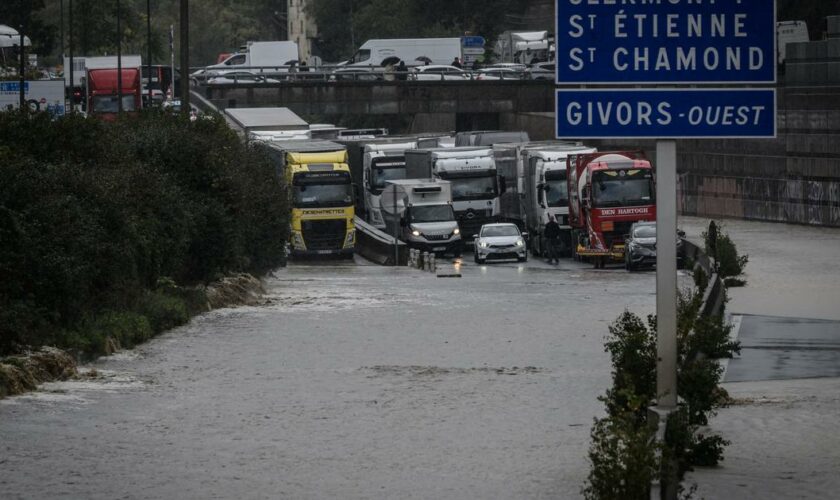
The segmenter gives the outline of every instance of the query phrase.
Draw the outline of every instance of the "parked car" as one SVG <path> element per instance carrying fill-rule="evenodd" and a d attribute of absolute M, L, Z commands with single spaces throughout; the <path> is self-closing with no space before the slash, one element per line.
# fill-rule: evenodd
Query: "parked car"
<path fill-rule="evenodd" d="M 625 238 L 625 266 L 628 271 L 632 271 L 643 266 L 655 266 L 657 254 L 657 245 L 656 222 L 638 222 L 631 225 L 630 232 Z M 681 238 L 686 234 L 678 229 L 678 235 L 676 243 L 677 247 L 677 262 L 678 268 L 682 267 L 682 263 L 684 259 L 684 252 Z"/>
<path fill-rule="evenodd" d="M 420 66 L 415 68 L 413 73 L 409 73 L 410 79 L 421 81 L 462 81 L 470 79 L 470 74 L 456 67 L 447 65 L 429 65 L 425 66 Z"/>
<path fill-rule="evenodd" d="M 537 63 L 533 65 L 525 70 L 525 78 L 532 80 L 548 80 L 555 81 L 555 62 L 543 62 L 541 63 Z"/>
<path fill-rule="evenodd" d="M 524 77 L 522 71 L 512 67 L 491 67 L 479 70 L 479 71 L 473 75 L 476 80 L 520 80 Z"/>
<path fill-rule="evenodd" d="M 223 85 L 246 84 L 255 84 L 280 83 L 280 80 L 269 78 L 249 72 L 241 71 L 233 71 L 212 78 L 208 78 L 205 82 L 209 85 Z"/>
<path fill-rule="evenodd" d="M 334 71 L 328 80 L 333 81 L 376 81 L 383 80 L 383 73 L 371 68 L 355 67 L 342 67 Z"/>
<path fill-rule="evenodd" d="M 478 234 L 474 235 L 474 259 L 476 263 L 482 264 L 489 260 L 516 259 L 520 262 L 527 262 L 527 246 L 525 240 L 527 233 L 521 233 L 516 224 L 506 223 L 483 224 Z"/>

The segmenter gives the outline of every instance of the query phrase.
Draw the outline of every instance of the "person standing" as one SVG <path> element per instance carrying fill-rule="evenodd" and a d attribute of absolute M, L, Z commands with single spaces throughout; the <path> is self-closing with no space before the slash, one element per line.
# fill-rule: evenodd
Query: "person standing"
<path fill-rule="evenodd" d="M 462 67 L 462 65 L 458 57 L 455 57 L 452 63 L 451 62 L 451 66 L 461 69 Z"/>
<path fill-rule="evenodd" d="M 407 80 L 408 73 L 408 69 L 404 61 L 401 60 L 396 68 L 396 77 L 398 81 L 403 81 Z"/>
<path fill-rule="evenodd" d="M 554 215 L 550 215 L 549 220 L 544 229 L 543 234 L 547 247 L 548 264 L 559 264 L 559 251 L 561 231 Z"/>

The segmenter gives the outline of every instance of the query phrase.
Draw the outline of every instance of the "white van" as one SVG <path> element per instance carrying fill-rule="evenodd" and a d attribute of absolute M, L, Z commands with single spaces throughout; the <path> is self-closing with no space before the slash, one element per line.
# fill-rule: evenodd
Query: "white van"
<path fill-rule="evenodd" d="M 288 41 L 267 41 L 263 42 L 249 42 L 245 50 L 232 55 L 219 64 L 207 66 L 207 76 L 224 74 L 225 72 L 240 69 L 254 73 L 272 73 L 287 72 L 289 68 L 280 68 L 298 63 L 299 57 L 298 46 L 296 42 Z"/>
<path fill-rule="evenodd" d="M 350 60 L 344 64 L 348 66 L 381 66 L 383 61 L 389 58 L 396 58 L 405 62 L 406 66 L 420 66 L 427 63 L 433 65 L 447 65 L 452 63 L 455 58 L 461 58 L 461 40 L 457 38 L 423 38 L 419 39 L 379 39 L 369 40 L 363 44 Z"/>

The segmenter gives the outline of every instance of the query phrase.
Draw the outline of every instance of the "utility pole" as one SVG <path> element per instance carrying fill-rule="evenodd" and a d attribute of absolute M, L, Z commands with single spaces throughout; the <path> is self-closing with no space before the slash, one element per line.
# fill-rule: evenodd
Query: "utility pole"
<path fill-rule="evenodd" d="M 64 64 L 65 49 L 64 22 L 64 0 L 60 0 L 60 50 L 62 61 L 61 59 L 61 64 Z"/>
<path fill-rule="evenodd" d="M 25 94 L 25 59 L 26 57 L 24 41 L 25 41 L 23 23 L 19 27 L 19 102 L 20 110 L 23 111 L 26 105 Z"/>
<path fill-rule="evenodd" d="M 74 55 L 73 32 L 73 0 L 69 0 L 68 11 L 68 31 L 69 65 L 69 112 L 73 114 L 75 107 L 74 65 Z M 68 70 L 65 67 L 65 72 Z"/>
<path fill-rule="evenodd" d="M 148 105 L 150 108 L 152 105 L 152 65 L 151 58 L 152 60 L 151 39 L 151 0 L 147 0 L 147 75 Z M 162 81 L 158 80 L 161 90 L 163 87 Z"/>
<path fill-rule="evenodd" d="M 190 87 L 189 72 L 189 4 L 188 0 L 180 0 L 180 45 L 181 97 L 181 111 L 186 117 L 190 115 Z"/>
<path fill-rule="evenodd" d="M 121 37 L 120 14 L 120 0 L 116 0 L 116 17 L 117 39 L 117 83 L 118 111 L 120 115 L 123 111 L 122 90 L 123 92 L 122 79 L 121 49 Z"/>

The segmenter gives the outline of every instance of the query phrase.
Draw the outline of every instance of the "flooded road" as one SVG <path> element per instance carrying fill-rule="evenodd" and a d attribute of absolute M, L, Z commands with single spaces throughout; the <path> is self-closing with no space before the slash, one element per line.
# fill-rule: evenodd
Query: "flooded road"
<path fill-rule="evenodd" d="M 568 261 L 556 267 L 532 260 L 526 264 L 463 265 L 461 279 L 446 279 L 412 269 L 391 269 L 350 263 L 294 264 L 267 280 L 269 305 L 211 312 L 136 349 L 95 363 L 103 379 L 47 385 L 41 392 L 0 402 L 0 490 L 5 498 L 277 498 L 576 498 L 587 473 L 588 434 L 593 418 L 603 411 L 597 398 L 609 385 L 610 366 L 602 345 L 608 324 L 626 308 L 644 314 L 654 311 L 654 273 L 627 273 L 622 269 L 597 270 Z"/>

